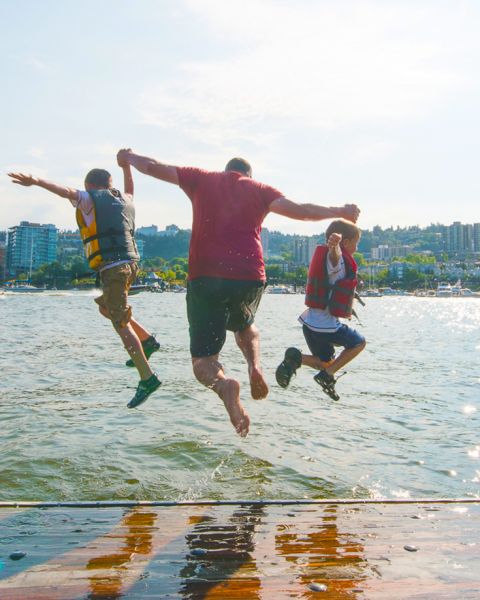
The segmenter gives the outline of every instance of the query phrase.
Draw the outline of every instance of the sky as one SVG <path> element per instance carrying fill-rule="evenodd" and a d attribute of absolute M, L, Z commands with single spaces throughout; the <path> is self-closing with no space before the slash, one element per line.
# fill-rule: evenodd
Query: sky
<path fill-rule="evenodd" d="M 239 3 L 213 0 L 0 0 L 0 170 L 0 230 L 25 221 L 56 224 L 60 229 L 75 229 L 74 212 L 68 201 L 40 189 L 12 186 L 6 172 L 24 171 L 60 184 L 82 189 L 85 173 L 94 166 L 109 169 L 117 186 L 122 187 L 122 175 L 114 156 L 123 146 L 170 164 L 221 170 L 232 156 L 243 156 L 251 162 L 255 178 L 276 188 L 292 200 L 330 206 L 356 203 L 362 210 L 358 223 L 361 228 L 479 222 L 480 88 L 480 2 L 473 0 L 246 0 Z M 191 203 L 178 187 L 134 172 L 137 227 L 155 224 L 161 229 L 173 223 L 184 229 L 191 226 Z M 308 235 L 324 231 L 326 224 L 291 220 L 270 214 L 263 224 L 271 230 Z"/>

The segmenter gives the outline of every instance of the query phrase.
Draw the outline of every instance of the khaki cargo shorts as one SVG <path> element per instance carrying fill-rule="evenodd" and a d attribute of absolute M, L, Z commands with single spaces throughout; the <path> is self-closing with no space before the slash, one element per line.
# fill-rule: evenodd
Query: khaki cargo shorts
<path fill-rule="evenodd" d="M 130 288 L 135 281 L 138 270 L 138 266 L 136 262 L 123 264 L 103 270 L 100 274 L 103 292 L 101 296 L 95 298 L 95 302 L 102 308 L 108 311 L 108 315 L 115 327 L 122 328 L 126 326 L 130 320 L 132 315 L 132 310 L 128 303 L 128 292 Z"/>

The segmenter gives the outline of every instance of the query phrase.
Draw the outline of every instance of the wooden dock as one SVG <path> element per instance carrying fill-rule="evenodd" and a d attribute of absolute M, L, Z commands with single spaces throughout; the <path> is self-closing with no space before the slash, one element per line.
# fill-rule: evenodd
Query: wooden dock
<path fill-rule="evenodd" d="M 103 504 L 30 506 L 0 504 L 0 600 L 49 600 L 178 599 L 277 600 L 296 598 L 367 599 L 480 599 L 480 502 L 465 500 L 454 501 L 370 502 L 332 500 L 308 503 L 226 503 L 169 505 L 165 503 L 144 503 L 140 505 Z"/>

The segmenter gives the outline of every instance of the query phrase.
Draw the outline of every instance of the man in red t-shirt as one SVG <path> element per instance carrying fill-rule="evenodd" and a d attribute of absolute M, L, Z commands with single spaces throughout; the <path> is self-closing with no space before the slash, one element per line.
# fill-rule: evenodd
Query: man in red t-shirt
<path fill-rule="evenodd" d="M 240 385 L 235 379 L 226 377 L 223 367 L 219 361 L 219 354 L 225 342 L 227 329 L 234 332 L 236 341 L 247 361 L 252 397 L 260 400 L 268 395 L 268 386 L 263 376 L 260 362 L 259 333 L 253 321 L 265 286 L 266 277 L 260 235 L 262 223 L 269 211 L 294 219 L 314 221 L 331 218 L 343 218 L 356 222 L 360 210 L 353 204 L 340 207 L 323 207 L 313 204 L 299 204 L 287 199 L 276 189 L 253 180 L 250 164 L 242 158 L 231 159 L 223 172 L 212 172 L 195 168 L 175 167 L 135 153 L 128 149 L 121 149 L 116 157 L 120 165 L 127 163 L 143 173 L 179 186 L 191 200 L 193 211 L 192 235 L 189 252 L 189 271 L 187 293 L 187 309 L 193 370 L 198 381 L 215 391 L 224 403 L 236 431 L 243 437 L 248 434 L 250 419 L 240 400 Z"/>

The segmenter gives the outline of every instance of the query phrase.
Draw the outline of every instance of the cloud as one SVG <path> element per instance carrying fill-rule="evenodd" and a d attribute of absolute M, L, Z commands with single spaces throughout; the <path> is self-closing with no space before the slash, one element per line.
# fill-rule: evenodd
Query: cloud
<path fill-rule="evenodd" d="M 14 164 L 3 166 L 3 173 L 11 173 L 9 172 L 20 173 L 31 174 L 37 177 L 46 178 L 46 170 L 39 167 L 35 164 L 23 163 L 12 163 Z M 15 187 L 21 187 L 20 185 Z"/>
<path fill-rule="evenodd" d="M 44 148 L 34 146 L 29 149 L 27 153 L 28 153 L 28 155 L 34 158 L 45 158 L 45 152 Z"/>
<path fill-rule="evenodd" d="M 51 66 L 43 60 L 38 57 L 33 56 L 29 56 L 23 59 L 23 63 L 34 70 L 42 72 L 49 71 L 51 70 Z"/>
<path fill-rule="evenodd" d="M 81 159 L 78 166 L 85 172 L 96 166 L 108 169 L 117 164 L 116 161 L 116 155 L 119 149 L 118 145 L 110 141 L 105 141 L 94 144 L 90 143 L 82 143 L 77 146 L 77 156 L 86 157 Z"/>
<path fill-rule="evenodd" d="M 362 165 L 368 163 L 383 160 L 390 155 L 395 149 L 395 145 L 390 142 L 378 139 L 362 139 L 351 143 L 347 158 L 350 164 Z"/>
<path fill-rule="evenodd" d="M 207 58 L 179 65 L 176 75 L 162 82 L 148 85 L 141 95 L 138 104 L 142 122 L 181 132 L 212 146 L 220 146 L 230 139 L 265 147 L 289 129 L 331 130 L 369 123 L 396 122 L 421 116 L 445 98 L 469 86 L 468 78 L 455 61 L 455 48 L 447 43 L 452 14 L 419 8 L 411 3 L 331 2 L 302 2 L 295 5 L 265 0 L 261 3 L 245 0 L 241 7 L 214 0 L 190 0 L 187 5 L 221 51 L 222 58 Z"/>
<path fill-rule="evenodd" d="M 117 145 L 112 142 L 104 142 L 99 144 L 94 145 L 90 148 L 87 149 L 89 156 L 97 157 L 100 159 L 107 159 L 112 160 L 112 158 L 116 159 L 116 155 L 119 149 Z"/>

